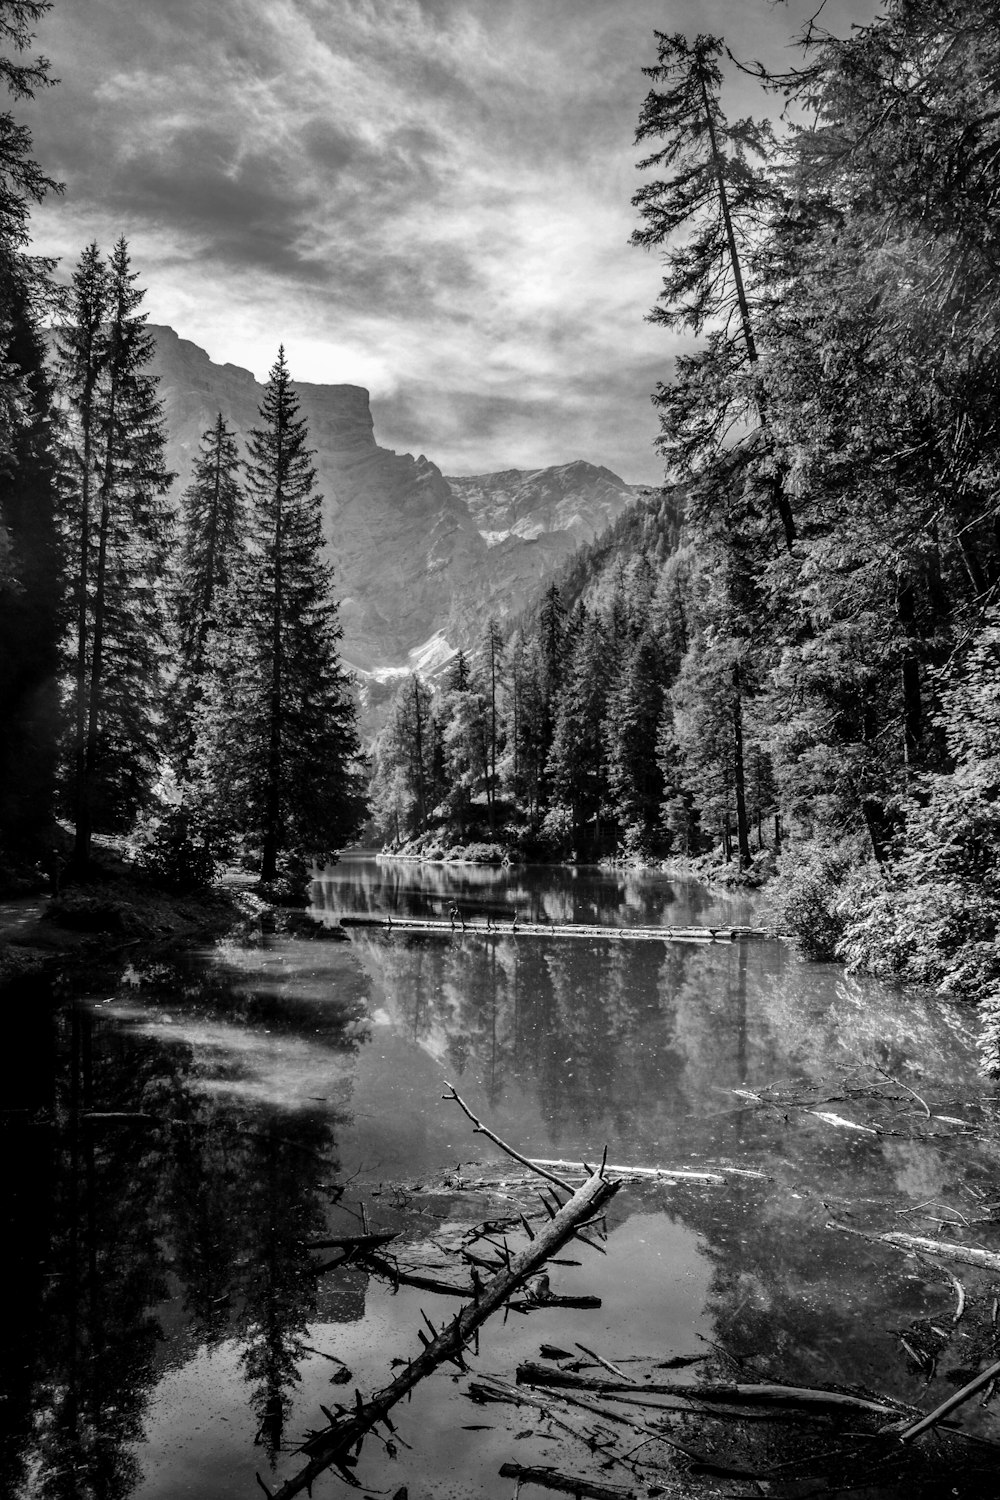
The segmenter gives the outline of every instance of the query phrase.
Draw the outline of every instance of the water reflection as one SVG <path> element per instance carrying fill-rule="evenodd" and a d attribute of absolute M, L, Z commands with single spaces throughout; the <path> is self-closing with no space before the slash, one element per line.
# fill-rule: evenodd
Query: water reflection
<path fill-rule="evenodd" d="M 980 1094 L 971 1041 L 948 1011 L 821 966 L 805 966 L 778 943 L 695 946 L 455 934 L 411 936 L 372 929 L 339 944 L 276 937 L 109 972 L 86 994 L 65 998 L 34 980 L 8 992 L 8 1048 L 17 1061 L 2 1125 L 11 1181 L 4 1208 L 16 1290 L 0 1365 L 0 1496 L 167 1497 L 182 1488 L 197 1500 L 248 1494 L 265 1459 L 284 1473 L 285 1451 L 330 1401 L 330 1367 L 314 1349 L 349 1360 L 364 1388 L 385 1381 L 389 1358 L 410 1352 L 418 1307 L 350 1269 L 317 1279 L 310 1240 L 352 1230 L 362 1197 L 382 1222 L 422 1240 L 476 1210 L 452 1199 L 406 1205 L 378 1185 L 419 1180 L 456 1161 L 492 1155 L 440 1101 L 447 1077 L 501 1132 L 539 1156 L 599 1154 L 644 1165 L 728 1160 L 765 1173 L 720 1190 L 631 1189 L 614 1201 L 608 1263 L 560 1273 L 605 1296 L 607 1313 L 576 1325 L 566 1312 L 490 1331 L 483 1357 L 502 1372 L 547 1340 L 604 1346 L 613 1359 L 634 1352 L 690 1355 L 696 1328 L 752 1373 L 808 1383 L 863 1384 L 926 1404 L 929 1396 L 896 1336 L 921 1320 L 947 1320 L 952 1288 L 934 1273 L 905 1276 L 891 1257 L 824 1228 L 862 1198 L 888 1227 L 929 1200 L 960 1203 L 995 1180 L 996 1144 L 990 1128 L 960 1142 L 933 1134 L 902 1087 L 881 1100 L 851 1092 L 855 1082 L 894 1079 L 939 1102 Z M 314 905 L 384 910 L 387 876 L 396 910 L 429 908 L 460 886 L 464 900 L 534 902 L 560 920 L 604 921 L 746 920 L 708 895 L 633 876 L 432 868 L 427 891 L 416 869 L 345 866 L 342 878 L 324 878 Z M 493 1439 L 457 1440 L 459 1394 L 445 1381 L 415 1397 L 408 1435 L 425 1492 L 505 1493 L 493 1476 L 511 1444 L 501 1422 Z M 886 1134 L 849 1133 L 781 1100 L 798 1090 L 863 1124 L 878 1119 Z M 180 1389 L 192 1412 L 211 1395 L 218 1420 L 179 1436 L 162 1404 Z M 365 1484 L 393 1492 L 408 1477 L 386 1458 L 366 1460 Z M 940 1380 L 961 1361 L 943 1356 Z"/>
<path fill-rule="evenodd" d="M 351 912 L 447 919 L 449 905 L 455 900 L 468 917 L 510 920 L 515 911 L 522 921 L 615 926 L 706 924 L 744 925 L 751 919 L 751 897 L 713 892 L 695 882 L 626 868 L 564 867 L 555 872 L 547 867 L 426 864 L 386 857 L 346 856 L 336 865 L 317 874 L 312 883 L 312 911 L 317 918 Z"/>
<path fill-rule="evenodd" d="M 275 1022 L 275 995 L 167 965 L 128 976 L 129 1003 L 53 1005 L 54 997 L 28 985 L 17 1102 L 4 1116 L 6 1160 L 17 1167 L 4 1239 L 19 1248 L 20 1274 L 3 1366 L 5 1452 L 0 1493 L 75 1497 L 85 1493 L 112 1500 L 132 1494 L 142 1474 L 134 1446 L 142 1440 L 148 1395 L 181 1342 L 211 1349 L 235 1338 L 258 1442 L 272 1457 L 281 1446 L 307 1327 L 318 1313 L 317 1282 L 306 1240 L 322 1230 L 340 1193 L 334 1113 L 315 1104 L 290 1114 L 251 1088 L 213 1088 L 212 1083 L 248 1081 L 238 1048 L 198 1045 L 184 1032 L 224 1006 Z M 337 1059 L 357 1048 L 356 1018 L 349 1012 L 327 1020 L 319 1044 Z M 281 1021 L 294 1032 L 294 1004 Z M 180 1023 L 158 1008 L 167 999 Z"/>

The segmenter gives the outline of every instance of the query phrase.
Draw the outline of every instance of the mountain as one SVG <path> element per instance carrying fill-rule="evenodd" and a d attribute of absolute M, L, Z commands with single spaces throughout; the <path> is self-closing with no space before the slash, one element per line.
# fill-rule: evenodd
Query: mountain
<path fill-rule="evenodd" d="M 545 469 L 448 478 L 424 455 L 399 454 L 376 444 L 368 392 L 359 386 L 295 383 L 323 496 L 323 525 L 341 604 L 345 659 L 363 671 L 383 676 L 423 660 L 447 658 L 455 647 L 472 645 L 490 613 L 504 620 L 524 609 L 578 546 L 598 534 L 642 493 L 609 471 L 580 461 Z M 151 371 L 158 377 L 168 430 L 167 464 L 177 473 L 177 494 L 188 484 L 201 435 L 220 412 L 243 439 L 257 422 L 263 388 L 248 370 L 214 363 L 205 351 L 165 326 L 150 327 L 157 345 Z"/>

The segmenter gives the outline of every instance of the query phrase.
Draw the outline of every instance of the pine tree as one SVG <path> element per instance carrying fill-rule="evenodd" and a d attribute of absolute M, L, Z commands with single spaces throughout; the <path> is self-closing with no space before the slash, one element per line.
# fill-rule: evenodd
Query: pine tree
<path fill-rule="evenodd" d="M 772 457 L 774 443 L 766 397 L 758 375 L 758 339 L 745 271 L 777 195 L 754 159 L 768 161 L 775 147 L 770 125 L 747 119 L 729 123 L 720 105 L 722 39 L 700 34 L 692 44 L 682 35 L 657 32 L 658 62 L 642 71 L 662 88 L 650 90 L 641 110 L 635 141 L 657 140 L 664 143 L 638 165 L 669 173 L 644 184 L 632 198 L 644 224 L 632 234 L 632 243 L 643 248 L 663 247 L 666 273 L 660 298 L 649 319 L 670 328 L 686 328 L 697 334 L 709 329 L 706 349 L 678 359 L 674 381 L 659 385 L 654 399 L 661 409 L 661 449 L 690 469 L 712 456 L 730 440 L 735 425 L 749 424 L 752 430 L 746 456 L 762 462 L 764 485 L 777 512 L 788 551 L 795 545 L 796 526 L 782 473 Z"/>
<path fill-rule="evenodd" d="M 664 787 L 656 756 L 658 730 L 663 704 L 663 670 L 658 643 L 651 630 L 643 633 L 626 658 L 619 682 L 609 696 L 606 729 L 610 799 L 628 852 L 647 852 L 657 835 Z"/>
<path fill-rule="evenodd" d="M 66 484 L 63 514 L 68 573 L 76 636 L 74 670 L 72 750 L 73 814 L 78 827 L 84 819 L 82 802 L 86 785 L 86 759 L 89 641 L 91 608 L 90 588 L 93 542 L 93 498 L 99 482 L 99 383 L 109 356 L 107 332 L 110 292 L 108 267 L 95 241 L 85 249 L 72 277 L 68 315 L 58 342 L 60 381 L 69 406 L 67 425 Z"/>
<path fill-rule="evenodd" d="M 77 462 L 66 509 L 67 548 L 74 570 L 72 586 L 77 599 L 75 793 L 76 834 L 75 863 L 86 871 L 94 828 L 120 832 L 150 800 L 162 757 L 163 687 L 169 636 L 165 576 L 175 537 L 172 511 L 165 497 L 172 476 L 164 465 L 165 432 L 155 378 L 145 372 L 154 350 L 125 240 L 120 238 L 109 259 L 106 286 L 96 274 L 94 246 L 84 253 L 74 286 L 74 318 L 61 343 Z M 106 291 L 106 319 L 97 323 Z"/>
<path fill-rule="evenodd" d="M 497 769 L 498 727 L 498 707 L 503 641 L 496 618 L 490 615 L 483 637 L 483 693 L 488 711 L 486 796 L 490 829 L 494 830 Z"/>
<path fill-rule="evenodd" d="M 51 263 L 27 255 L 30 206 L 58 187 L 33 160 L 31 135 L 9 110 L 0 112 L 0 706 L 0 847 L 20 857 L 36 853 L 51 815 L 60 720 L 58 698 L 58 643 L 61 630 L 61 561 L 56 519 L 57 467 L 53 394 L 46 368 L 42 324 L 51 294 Z M 32 40 L 31 28 L 50 7 L 46 0 L 0 0 L 0 44 L 11 49 L 0 54 L 0 84 L 14 100 L 26 100 L 51 83 L 46 59 L 22 60 Z"/>
<path fill-rule="evenodd" d="M 373 814 L 377 827 L 383 836 L 397 841 L 422 832 L 439 793 L 444 790 L 439 770 L 439 728 L 433 708 L 430 689 L 413 673 L 402 684 L 395 695 L 386 724 L 377 738 L 373 753 L 374 769 L 371 791 Z"/>
<path fill-rule="evenodd" d="M 0 530 L 7 538 L 6 570 L 0 561 L 0 849 L 21 857 L 37 852 L 52 813 L 61 718 L 59 696 L 60 638 L 62 619 L 62 564 L 56 518 L 58 471 L 52 391 L 45 368 L 45 350 L 37 313 L 20 277 L 12 276 L 2 287 L 3 357 L 7 373 L 19 392 L 17 419 L 7 427 L 5 461 L 0 461 L 0 486 L 3 496 Z"/>
<path fill-rule="evenodd" d="M 309 858 L 329 859 L 355 834 L 363 813 L 355 703 L 338 651 L 341 630 L 330 570 L 322 555 L 321 508 L 307 435 L 282 348 L 271 370 L 260 411 L 261 424 L 250 433 L 247 479 L 250 549 L 233 590 L 240 631 L 216 631 L 210 648 L 219 656 L 219 670 L 201 714 L 195 762 L 204 793 L 214 803 L 221 824 L 257 852 L 261 880 L 272 883 L 280 869 Z"/>
<path fill-rule="evenodd" d="M 220 411 L 214 424 L 203 434 L 192 480 L 181 499 L 184 531 L 177 591 L 177 616 L 180 659 L 174 716 L 179 768 L 181 772 L 194 744 L 196 707 L 202 696 L 202 680 L 212 666 L 207 653 L 211 633 L 219 628 L 231 588 L 237 576 L 246 540 L 246 511 L 241 484 L 240 459 L 236 440 Z"/>
<path fill-rule="evenodd" d="M 548 775 L 555 799 L 571 809 L 573 845 L 579 852 L 587 846 L 587 826 L 593 825 L 590 840 L 596 853 L 600 851 L 601 817 L 608 796 L 606 744 L 603 731 L 610 683 L 608 636 L 600 616 L 588 616 L 577 639 L 560 698 L 548 762 Z"/>

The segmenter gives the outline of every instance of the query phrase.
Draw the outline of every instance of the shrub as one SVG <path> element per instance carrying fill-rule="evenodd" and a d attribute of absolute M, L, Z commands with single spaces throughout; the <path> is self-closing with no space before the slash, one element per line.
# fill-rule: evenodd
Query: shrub
<path fill-rule="evenodd" d="M 211 884 L 216 879 L 218 860 L 211 835 L 200 815 L 181 804 L 171 806 L 149 818 L 137 833 L 134 842 L 135 863 L 154 881 L 172 891 L 188 891 Z"/>
<path fill-rule="evenodd" d="M 766 915 L 779 929 L 792 937 L 801 951 L 811 959 L 829 961 L 838 957 L 838 947 L 844 932 L 845 918 L 838 905 L 842 885 L 850 865 L 850 852 L 838 846 L 806 845 L 789 849 L 781 858 L 777 877 L 769 890 Z"/>

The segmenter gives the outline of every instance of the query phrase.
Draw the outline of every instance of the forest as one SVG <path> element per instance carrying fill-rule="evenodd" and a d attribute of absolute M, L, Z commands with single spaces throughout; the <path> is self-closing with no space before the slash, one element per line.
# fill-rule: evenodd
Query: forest
<path fill-rule="evenodd" d="M 1000 18 L 987 0 L 894 0 L 874 22 L 839 40 L 809 25 L 793 68 L 778 76 L 746 63 L 781 121 L 726 118 L 723 65 L 734 67 L 721 37 L 660 34 L 635 138 L 645 151 L 633 243 L 662 257 L 665 277 L 651 320 L 686 337 L 685 352 L 655 393 L 667 485 L 581 558 L 505 642 L 492 621 L 474 658 L 458 657 L 445 691 L 433 698 L 415 678 L 402 685 L 376 751 L 374 814 L 383 837 L 439 839 L 443 813 L 464 833 L 477 792 L 477 837 L 500 836 L 550 857 L 698 857 L 768 874 L 776 919 L 813 956 L 944 989 L 983 1005 L 985 1064 L 1000 1067 L 1000 950 L 997 945 L 1000 763 L 1000 518 L 998 237 Z"/>
<path fill-rule="evenodd" d="M 68 287 L 30 249 L 31 207 L 60 188 L 37 162 L 15 107 L 53 82 L 30 48 L 48 0 L 0 0 L 0 71 L 11 105 L 0 121 L 0 857 L 8 871 L 48 861 L 84 879 L 99 836 L 126 838 L 142 866 L 166 881 L 209 879 L 221 861 L 242 861 L 270 884 L 347 845 L 364 823 L 395 848 L 478 842 L 527 858 L 705 859 L 769 878 L 777 923 L 814 956 L 942 988 L 982 1004 L 986 1066 L 1000 1071 L 1000 950 L 997 945 L 1000 760 L 1000 513 L 998 502 L 1000 19 L 989 0 L 890 0 L 876 20 L 839 39 L 810 24 L 788 72 L 730 59 L 722 37 L 657 34 L 635 140 L 643 152 L 634 245 L 662 259 L 663 289 L 649 317 L 684 344 L 655 393 L 665 484 L 569 566 L 526 619 L 494 621 L 453 660 L 444 687 L 405 679 L 372 751 L 370 787 L 359 752 L 353 685 L 341 661 L 333 575 L 323 556 L 315 478 L 284 352 L 279 352 L 245 460 L 223 413 L 205 434 L 193 481 L 175 507 L 139 286 L 127 243 L 84 247 Z M 740 66 L 760 82 L 763 118 L 730 119 L 724 109 L 725 71 Z"/>
<path fill-rule="evenodd" d="M 365 803 L 353 687 L 339 656 L 340 625 L 331 568 L 323 558 L 316 476 L 283 348 L 275 360 L 244 461 L 223 413 L 204 434 L 192 481 L 175 506 L 164 460 L 165 424 L 149 364 L 154 350 L 125 236 L 105 255 L 95 242 L 83 249 L 68 287 L 58 284 L 53 263 L 29 254 L 31 204 L 60 189 L 32 159 L 30 135 L 9 111 L 0 117 L 0 477 L 0 703 L 0 861 L 9 876 L 40 862 L 53 883 L 93 876 L 95 836 L 123 840 L 139 869 L 170 887 L 210 882 L 223 858 L 247 862 L 267 885 L 305 869 L 305 859 L 331 857 L 355 833 Z M 0 34 L 14 56 L 0 58 L 0 74 L 14 100 L 31 98 L 51 82 L 45 59 L 26 60 L 34 25 L 51 6 L 41 0 L 2 0 Z"/>

